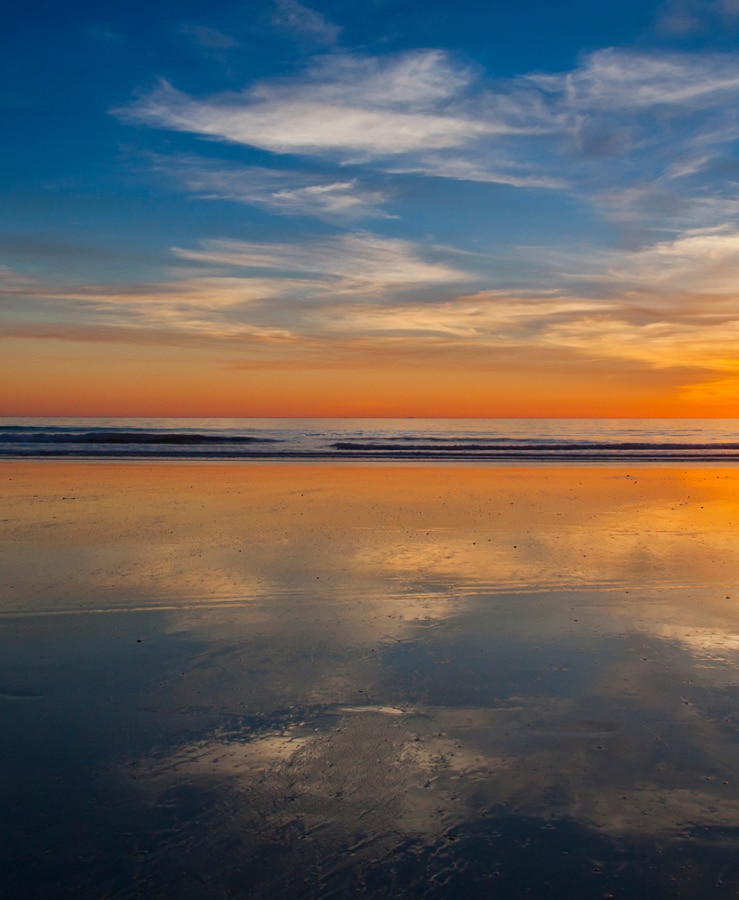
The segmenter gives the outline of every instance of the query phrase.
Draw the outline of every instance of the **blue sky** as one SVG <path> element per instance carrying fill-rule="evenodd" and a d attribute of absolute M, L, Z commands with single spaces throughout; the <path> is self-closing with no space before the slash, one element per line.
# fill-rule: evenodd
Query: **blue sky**
<path fill-rule="evenodd" d="M 724 414 L 739 397 L 737 270 L 739 263 L 739 0 L 589 3 L 377 2 L 192 2 L 39 3 L 7 10 L 0 51 L 2 135 L 0 146 L 0 313 L 7 383 L 27 384 L 30 367 L 54 381 L 52 359 L 81 361 L 106 380 L 105 345 L 129 346 L 130 366 L 144 372 L 153 359 L 130 348 L 181 347 L 182 359 L 213 369 L 357 370 L 380 358 L 389 371 L 471 369 L 488 379 L 480 409 L 506 384 L 522 396 L 522 409 L 547 388 L 540 369 L 565 373 L 553 411 L 568 392 L 578 413 L 577 383 L 601 379 L 606 405 L 620 413 L 618 378 L 636 413 L 640 383 L 646 410 Z M 41 375 L 27 411 L 69 411 L 89 404 L 44 403 Z"/>

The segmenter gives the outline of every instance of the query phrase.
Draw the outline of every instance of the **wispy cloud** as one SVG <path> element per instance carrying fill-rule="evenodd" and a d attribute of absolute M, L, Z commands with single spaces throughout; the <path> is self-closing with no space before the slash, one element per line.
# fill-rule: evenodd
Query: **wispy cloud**
<path fill-rule="evenodd" d="M 530 75 L 517 79 L 521 94 L 495 98 L 495 104 L 514 105 L 516 120 L 550 123 L 552 137 L 531 147 L 535 155 L 521 158 L 550 171 L 558 170 L 570 189 L 619 222 L 677 232 L 696 224 L 712 225 L 725 220 L 716 205 L 726 202 L 725 175 L 720 175 L 721 161 L 731 157 L 739 136 L 739 56 L 732 54 L 639 53 L 625 50 L 607 49 L 588 55 L 574 71 L 552 75 Z"/>
<path fill-rule="evenodd" d="M 202 101 L 191 99 L 164 81 L 150 95 L 119 113 L 126 120 L 203 135 L 279 153 L 337 157 L 346 162 L 382 158 L 424 149 L 463 146 L 478 134 L 492 130 L 492 126 L 466 117 L 397 108 L 401 103 L 391 97 L 376 98 L 372 93 L 362 99 L 350 95 L 359 89 L 350 87 L 341 103 L 336 95 L 340 84 L 333 79 L 324 81 L 309 74 L 301 84 L 260 86 L 242 94 L 230 94 Z M 395 66 L 393 72 L 369 73 L 369 82 L 402 80 L 403 74 Z M 409 89 L 400 85 L 397 93 Z"/>
<path fill-rule="evenodd" d="M 255 200 L 271 207 L 274 211 L 292 214 L 313 214 L 327 219 L 387 216 L 379 207 L 387 196 L 377 191 L 363 191 L 359 189 L 356 180 L 347 181 L 313 184 L 281 188 L 270 192 L 266 198 Z"/>
<path fill-rule="evenodd" d="M 672 37 L 681 38 L 704 34 L 715 29 L 730 29 L 739 23 L 739 3 L 735 0 L 667 0 L 659 11 L 655 26 L 656 32 Z"/>
<path fill-rule="evenodd" d="M 458 297 L 438 303 L 414 303 L 390 310 L 385 306 L 369 304 L 349 309 L 334 305 L 324 307 L 317 316 L 326 332 L 403 337 L 434 337 L 457 338 L 465 341 L 490 345 L 508 345 L 530 342 L 534 333 L 547 324 L 563 319 L 576 319 L 588 314 L 607 311 L 609 305 L 598 301 L 570 298 L 542 298 L 513 295 L 509 292 L 484 291 L 474 295 Z"/>
<path fill-rule="evenodd" d="M 728 324 L 695 326 L 678 322 L 658 321 L 636 322 L 614 316 L 598 316 L 554 324 L 547 329 L 540 340 L 552 348 L 575 351 L 587 358 L 625 360 L 642 363 L 657 369 L 692 367 L 706 372 L 739 374 L 739 366 L 735 357 L 736 342 L 739 338 L 739 321 L 735 319 Z"/>
<path fill-rule="evenodd" d="M 502 184 L 524 188 L 565 189 L 568 182 L 562 177 L 540 173 L 541 166 L 528 166 L 506 158 L 477 160 L 458 156 L 429 153 L 414 161 L 409 160 L 399 164 L 388 164 L 383 167 L 390 174 L 413 174 L 465 181 L 492 184 Z"/>
<path fill-rule="evenodd" d="M 294 0 L 275 0 L 274 23 L 277 27 L 291 33 L 297 37 L 322 43 L 331 44 L 335 43 L 341 31 L 340 27 L 330 22 L 322 15 L 316 11 Z"/>
<path fill-rule="evenodd" d="M 658 195 L 667 213 L 662 217 L 652 208 L 653 221 L 668 228 L 685 228 L 695 204 L 720 191 L 717 163 L 730 157 L 739 136 L 739 54 L 637 52 L 612 48 L 590 53 L 570 72 L 525 74 L 509 80 L 486 80 L 483 73 L 462 64 L 441 50 L 425 50 L 378 57 L 336 52 L 314 59 L 300 76 L 262 81 L 241 92 L 194 98 L 165 83 L 117 113 L 124 120 L 254 147 L 276 154 L 318 158 L 339 165 L 365 166 L 387 173 L 404 173 L 526 187 L 569 190 L 623 221 L 628 215 L 611 200 L 618 191 L 638 189 Z M 298 205 L 311 206 L 307 195 L 297 195 Z"/>
<path fill-rule="evenodd" d="M 388 214 L 381 208 L 389 198 L 385 192 L 363 188 L 357 179 L 334 180 L 325 176 L 250 166 L 236 166 L 196 156 L 158 157 L 154 161 L 155 168 L 169 175 L 185 190 L 202 199 L 219 199 L 259 206 L 279 215 L 310 215 L 330 221 L 355 220 L 361 218 L 387 218 Z"/>
<path fill-rule="evenodd" d="M 237 46 L 237 42 L 232 38 L 217 29 L 200 25 L 186 24 L 180 25 L 180 32 L 189 38 L 201 47 L 208 50 L 223 50 L 233 48 Z"/>
<path fill-rule="evenodd" d="M 540 89 L 549 115 L 563 116 L 563 125 L 576 124 L 573 115 L 601 113 L 609 115 L 661 108 L 676 114 L 722 106 L 727 93 L 735 93 L 739 85 L 739 58 L 718 54 L 669 54 L 641 53 L 617 49 L 604 49 L 586 56 L 582 64 L 570 73 L 547 75 L 541 74 L 524 76 L 519 82 Z M 538 106 L 529 98 L 525 103 L 536 116 L 542 115 Z"/>
<path fill-rule="evenodd" d="M 34 285 L 33 279 L 7 266 L 0 265 L 0 298 L 8 298 L 15 294 L 21 294 Z"/>
<path fill-rule="evenodd" d="M 685 315 L 687 309 L 694 319 L 715 315 L 722 310 L 729 316 L 739 315 L 739 299 L 736 288 L 736 272 L 739 265 L 739 231 L 734 225 L 727 225 L 689 230 L 672 239 L 644 245 L 636 248 L 594 252 L 589 262 L 584 258 L 579 266 L 574 256 L 570 261 L 570 272 L 560 280 L 571 289 L 579 280 L 589 282 L 592 293 L 604 297 L 620 297 L 625 305 L 631 302 L 638 307 L 640 294 L 659 303 L 660 308 L 676 317 Z"/>
<path fill-rule="evenodd" d="M 383 159 L 406 153 L 470 145 L 478 136 L 517 130 L 506 122 L 477 118 L 473 113 L 449 104 L 464 93 L 472 75 L 441 51 L 420 51 L 382 58 L 336 54 L 317 59 L 299 79 L 262 82 L 239 94 L 225 94 L 203 100 L 192 99 L 163 81 L 152 93 L 116 113 L 126 120 L 218 138 L 279 153 L 291 153 L 334 158 L 342 162 Z"/>
<path fill-rule="evenodd" d="M 227 342 L 231 347 L 244 338 L 243 353 L 287 354 L 304 359 L 328 354 L 332 359 L 362 358 L 369 346 L 374 354 L 405 352 L 411 359 L 429 361 L 437 351 L 452 354 L 463 364 L 467 353 L 479 363 L 484 352 L 552 359 L 559 353 L 602 367 L 608 360 L 660 370 L 700 370 L 703 381 L 738 375 L 739 310 L 735 274 L 739 265 L 739 230 L 727 226 L 689 231 L 672 240 L 579 258 L 576 254 L 552 267 L 549 290 L 474 290 L 474 279 L 464 267 L 464 258 L 431 246 L 360 232 L 323 239 L 279 243 L 215 239 L 173 249 L 179 277 L 163 283 L 66 285 L 46 283 L 6 268 L 0 270 L 0 311 L 5 335 L 74 336 L 92 330 L 104 339 L 135 340 L 138 332 L 143 342 Z"/>
<path fill-rule="evenodd" d="M 274 298 L 300 292 L 304 287 L 298 279 L 236 278 L 223 275 L 192 276 L 171 282 L 126 284 L 54 284 L 6 273 L 0 280 L 0 317 L 8 333 L 24 323 L 53 324 L 49 336 L 54 336 L 54 325 L 59 330 L 83 328 L 125 329 L 129 333 L 153 331 L 163 339 L 167 334 L 171 340 L 183 335 L 219 338 L 240 335 L 289 336 L 290 329 L 275 323 L 279 316 L 260 317 L 259 309 Z"/>
<path fill-rule="evenodd" d="M 204 240 L 198 249 L 174 248 L 173 252 L 180 259 L 230 270 L 255 270 L 273 272 L 277 278 L 289 274 L 313 279 L 317 290 L 325 294 L 344 295 L 372 292 L 378 294 L 388 290 L 397 291 L 465 283 L 470 277 L 468 273 L 445 262 L 424 258 L 422 248 L 410 241 L 386 238 L 368 233 L 352 233 L 329 238 L 309 240 L 293 244 L 228 240 Z"/>
<path fill-rule="evenodd" d="M 361 302 L 368 297 L 391 306 L 417 291 L 430 295 L 468 281 L 467 273 L 444 262 L 424 258 L 423 249 L 408 241 L 388 239 L 365 233 L 356 233 L 321 241 L 315 240 L 291 244 L 221 240 L 204 241 L 196 248 L 173 248 L 175 258 L 191 264 L 177 279 L 162 283 L 116 284 L 55 284 L 28 277 L 9 269 L 0 269 L 0 316 L 5 324 L 37 321 L 105 327 L 136 328 L 179 335 L 199 335 L 209 339 L 261 334 L 271 339 L 316 333 L 324 327 L 316 313 L 328 304 Z"/>

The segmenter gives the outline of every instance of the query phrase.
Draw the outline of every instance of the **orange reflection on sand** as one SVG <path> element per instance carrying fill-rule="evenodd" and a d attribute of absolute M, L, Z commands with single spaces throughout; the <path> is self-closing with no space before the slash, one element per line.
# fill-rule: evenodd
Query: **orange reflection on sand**
<path fill-rule="evenodd" d="M 484 468 L 303 465 L 35 462 L 2 462 L 4 521 L 0 525 L 5 553 L 2 558 L 3 611 L 175 606 L 224 601 L 241 604 L 272 596 L 319 590 L 327 602 L 370 596 L 380 605 L 385 597 L 404 595 L 403 618 L 440 617 L 450 596 L 506 590 L 707 587 L 703 612 L 733 620 L 732 590 L 739 567 L 739 473 L 730 468 L 492 467 Z"/>
<path fill-rule="evenodd" d="M 628 471 L 608 468 L 561 468 L 456 470 L 445 478 L 444 472 L 428 476 L 427 496 L 409 497 L 404 508 L 401 496 L 418 484 L 414 474 L 403 487 L 399 486 L 397 518 L 362 546 L 359 566 L 396 572 L 397 577 L 427 579 L 441 578 L 473 590 L 485 589 L 590 586 L 668 587 L 734 581 L 739 555 L 734 526 L 739 519 L 739 502 L 735 499 L 737 475 L 733 470 L 669 470 L 645 468 Z M 430 479 L 445 479 L 439 486 Z"/>

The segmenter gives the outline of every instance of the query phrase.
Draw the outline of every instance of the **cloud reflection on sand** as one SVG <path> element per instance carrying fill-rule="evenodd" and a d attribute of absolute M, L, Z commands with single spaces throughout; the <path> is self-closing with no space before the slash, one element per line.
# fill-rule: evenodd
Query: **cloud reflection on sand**
<path fill-rule="evenodd" d="M 79 610 L 91 601 L 71 579 L 82 570 L 96 605 L 114 604 L 127 594 L 152 607 L 168 599 L 183 608 L 190 602 L 266 598 L 290 591 L 311 592 L 317 579 L 323 592 L 412 591 L 506 590 L 559 586 L 674 586 L 731 580 L 739 562 L 733 526 L 739 519 L 739 503 L 733 470 L 589 469 L 420 469 L 250 466 L 220 467 L 135 466 L 131 476 L 124 466 L 100 466 L 102 479 L 120 479 L 113 493 L 86 484 L 85 466 L 64 469 L 68 481 L 35 505 L 27 502 L 22 485 L 6 501 L 15 553 L 33 552 L 37 564 L 24 568 L 23 610 L 34 595 L 58 603 L 67 587 Z"/>
<path fill-rule="evenodd" d="M 269 891 L 297 893 L 306 873 L 315 884 L 317 859 L 342 890 L 374 872 L 423 880 L 443 866 L 469 867 L 474 842 L 487 842 L 490 863 L 473 877 L 484 879 L 515 858 L 522 840 L 543 848 L 549 829 L 559 829 L 557 850 L 592 870 L 589 852 L 611 858 L 608 878 L 622 877 L 615 858 L 627 844 L 632 858 L 646 839 L 704 854 L 703 828 L 717 847 L 735 848 L 734 830 L 739 829 L 739 785 L 734 783 L 739 616 L 735 613 L 739 474 L 730 469 L 416 469 L 271 466 L 45 466 L 17 465 L 3 526 L 13 552 L 0 557 L 9 586 L 0 622 L 13 622 L 15 645 L 29 623 L 63 639 L 59 650 L 49 638 L 49 663 L 33 663 L 33 687 L 49 666 L 59 692 L 77 684 L 64 652 L 80 667 L 107 649 L 83 638 L 109 612 L 111 646 L 120 657 L 121 673 L 104 681 L 105 702 L 125 711 L 137 741 L 122 755 L 114 723 L 100 764 L 117 791 L 131 787 L 128 814 L 141 823 L 162 816 L 160 828 L 139 824 L 159 852 L 145 864 L 146 880 L 171 880 L 186 857 L 208 867 L 206 846 L 224 848 L 223 866 L 210 876 L 223 887 L 234 872 Z M 145 640 L 121 642 L 116 622 L 128 616 Z M 125 674 L 135 660 L 146 662 L 147 679 Z M 9 693 L 23 687 L 6 665 Z"/>

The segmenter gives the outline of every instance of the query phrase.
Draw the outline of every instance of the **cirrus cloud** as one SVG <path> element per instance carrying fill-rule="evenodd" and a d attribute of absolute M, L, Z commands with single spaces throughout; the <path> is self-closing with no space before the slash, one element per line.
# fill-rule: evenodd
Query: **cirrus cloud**
<path fill-rule="evenodd" d="M 243 90 L 195 98 L 165 82 L 115 113 L 125 122 L 177 131 L 269 152 L 277 158 L 289 156 L 320 160 L 321 164 L 356 168 L 351 177 L 331 176 L 321 184 L 300 186 L 317 190 L 281 196 L 285 206 L 325 215 L 326 186 L 350 184 L 372 172 L 505 184 L 522 188 L 567 191 L 622 222 L 642 219 L 648 205 L 651 224 L 674 230 L 685 228 L 699 209 L 702 224 L 710 225 L 711 204 L 725 199 L 725 171 L 739 142 L 739 54 L 642 52 L 609 47 L 583 56 L 578 66 L 567 72 L 522 74 L 511 79 L 492 79 L 441 50 L 420 50 L 382 56 L 335 52 L 314 58 L 299 75 L 258 81 Z M 631 208 L 618 199 L 625 190 L 642 199 Z M 383 197 L 359 199 L 358 208 L 378 207 Z"/>

